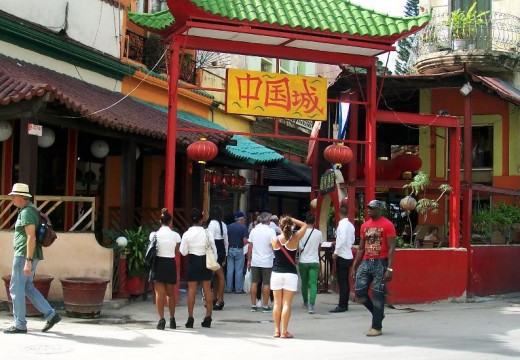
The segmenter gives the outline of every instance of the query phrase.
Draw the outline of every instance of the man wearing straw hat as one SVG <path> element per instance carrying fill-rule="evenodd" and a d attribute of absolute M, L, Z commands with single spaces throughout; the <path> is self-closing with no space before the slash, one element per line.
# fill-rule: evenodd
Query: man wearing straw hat
<path fill-rule="evenodd" d="M 14 183 L 12 190 L 9 194 L 12 198 L 13 204 L 19 209 L 17 219 L 15 224 L 14 241 L 14 256 L 11 280 L 9 289 L 13 304 L 14 325 L 2 331 L 7 334 L 27 333 L 26 308 L 25 300 L 26 296 L 36 309 L 42 313 L 47 321 L 42 330 L 45 333 L 61 320 L 61 318 L 42 295 L 34 286 L 33 281 L 37 264 L 43 257 L 42 247 L 36 243 L 36 230 L 39 224 L 39 218 L 37 210 L 35 206 L 31 201 L 31 196 L 29 192 L 29 185 L 21 183 Z"/>

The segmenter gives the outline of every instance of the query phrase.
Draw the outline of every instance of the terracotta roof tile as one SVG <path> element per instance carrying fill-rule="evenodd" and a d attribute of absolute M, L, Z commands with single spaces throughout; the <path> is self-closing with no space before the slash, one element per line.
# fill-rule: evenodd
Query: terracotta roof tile
<path fill-rule="evenodd" d="M 63 122 L 79 120 L 70 117 L 81 115 L 83 119 L 119 131 L 165 140 L 167 131 L 167 117 L 163 112 L 140 103 L 128 97 L 122 100 L 123 95 L 56 72 L 49 69 L 0 55 L 0 104 L 4 105 L 43 96 L 49 94 L 49 101 L 63 105 L 72 112 L 71 116 L 63 116 Z M 214 143 L 225 142 L 231 136 L 224 134 L 204 134 L 206 127 L 194 124 L 178 118 L 178 127 L 201 129 L 200 133 L 177 132 L 177 142 L 187 145 L 204 136 Z"/>

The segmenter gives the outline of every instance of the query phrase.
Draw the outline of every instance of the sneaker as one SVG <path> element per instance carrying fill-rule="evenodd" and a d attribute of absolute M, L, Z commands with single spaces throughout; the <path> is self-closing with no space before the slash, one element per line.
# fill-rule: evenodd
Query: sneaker
<path fill-rule="evenodd" d="M 256 312 L 258 310 L 257 306 L 251 306 L 250 311 L 252 312 Z"/>
<path fill-rule="evenodd" d="M 366 335 L 366 336 L 370 337 L 381 336 L 382 334 L 382 330 L 378 330 L 373 328 L 371 328 Z"/>
<path fill-rule="evenodd" d="M 304 302 L 302 308 L 307 309 L 308 309 L 309 305 L 308 303 Z"/>
<path fill-rule="evenodd" d="M 315 305 L 309 304 L 308 309 L 308 313 L 310 314 L 314 314 L 315 312 Z"/>
<path fill-rule="evenodd" d="M 62 319 L 56 312 L 55 314 L 51 319 L 47 321 L 42 330 L 42 332 L 46 332 L 51 329 L 54 325 L 61 321 Z"/>
<path fill-rule="evenodd" d="M 8 328 L 3 330 L 3 333 L 8 334 L 24 333 L 23 334 L 27 333 L 27 329 L 21 329 L 14 327 L 16 326 L 12 326 Z"/>
<path fill-rule="evenodd" d="M 347 310 L 346 308 L 339 306 L 337 306 L 337 307 L 331 310 L 328 311 L 331 313 L 339 313 L 346 312 Z"/>
<path fill-rule="evenodd" d="M 269 306 L 265 307 L 262 307 L 262 312 L 264 313 L 268 313 L 272 312 L 272 308 Z"/>

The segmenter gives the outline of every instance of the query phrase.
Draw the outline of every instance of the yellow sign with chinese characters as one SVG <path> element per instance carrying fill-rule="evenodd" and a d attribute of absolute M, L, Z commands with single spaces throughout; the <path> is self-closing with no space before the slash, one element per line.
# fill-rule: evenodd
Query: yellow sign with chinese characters
<path fill-rule="evenodd" d="M 293 118 L 318 121 L 325 121 L 327 113 L 327 80 L 323 78 L 291 75 L 236 69 L 227 69 L 226 108 L 227 113 L 254 115 L 270 117 Z"/>

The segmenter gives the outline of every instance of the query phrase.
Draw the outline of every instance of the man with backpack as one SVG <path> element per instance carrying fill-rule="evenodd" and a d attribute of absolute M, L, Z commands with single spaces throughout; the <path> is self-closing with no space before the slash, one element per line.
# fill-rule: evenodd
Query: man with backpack
<path fill-rule="evenodd" d="M 29 192 L 29 185 L 21 183 L 14 183 L 12 190 L 9 194 L 12 198 L 13 203 L 18 209 L 18 216 L 15 224 L 14 239 L 14 255 L 12 272 L 9 291 L 12 299 L 13 305 L 14 325 L 2 331 L 6 334 L 27 333 L 26 308 L 25 300 L 26 296 L 29 300 L 44 316 L 47 321 L 42 330 L 45 333 L 62 319 L 36 288 L 33 283 L 36 268 L 39 261 L 43 259 L 43 254 L 42 247 L 36 241 L 36 233 L 40 223 L 39 211 L 31 201 L 31 196 Z"/>

